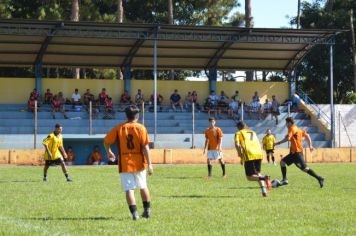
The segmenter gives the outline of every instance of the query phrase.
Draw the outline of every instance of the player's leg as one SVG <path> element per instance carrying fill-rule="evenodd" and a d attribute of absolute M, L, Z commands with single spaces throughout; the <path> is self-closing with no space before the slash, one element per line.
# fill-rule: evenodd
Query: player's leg
<path fill-rule="evenodd" d="M 43 177 L 43 181 L 47 182 L 48 180 L 48 175 L 47 177 L 49 167 L 50 167 L 49 161 L 45 161 Z"/>
<path fill-rule="evenodd" d="M 252 181 L 256 181 L 260 184 L 259 185 L 261 188 L 262 195 L 265 197 L 269 196 L 268 195 L 267 189 L 265 183 L 265 176 L 259 174 L 261 165 L 261 160 L 254 160 L 252 161 L 248 161 L 244 163 L 245 171 L 246 176 L 247 180 Z"/>
<path fill-rule="evenodd" d="M 138 220 L 139 219 L 139 215 L 137 209 L 136 202 L 134 194 L 134 190 L 132 189 L 125 191 L 126 199 L 127 203 L 130 211 L 132 215 L 132 219 L 134 220 Z"/>
<path fill-rule="evenodd" d="M 266 156 L 268 164 L 270 163 L 270 152 L 268 151 L 266 151 Z"/>
<path fill-rule="evenodd" d="M 303 159 L 303 155 L 302 153 L 298 153 L 298 158 L 295 164 L 297 167 L 311 176 L 317 179 L 319 183 L 321 189 L 324 185 L 324 178 L 318 175 L 311 169 L 307 166 Z"/>
<path fill-rule="evenodd" d="M 273 149 L 271 152 L 271 156 L 272 162 L 275 166 L 276 165 L 274 153 Z"/>
<path fill-rule="evenodd" d="M 208 170 L 208 174 L 207 178 L 210 179 L 212 176 L 212 166 L 210 158 L 212 158 L 209 156 L 213 155 L 211 153 L 213 152 L 209 151 L 208 151 L 207 166 Z"/>
<path fill-rule="evenodd" d="M 62 170 L 65 176 L 67 181 L 70 182 L 72 181 L 71 177 L 69 175 L 67 168 L 63 159 L 59 159 Z"/>
<path fill-rule="evenodd" d="M 151 203 L 150 193 L 147 184 L 147 177 L 146 170 L 143 171 L 139 172 L 138 172 L 134 174 L 137 187 L 140 188 L 140 193 L 143 205 L 144 211 L 141 217 L 148 218 L 150 217 L 150 201 Z"/>
<path fill-rule="evenodd" d="M 225 163 L 222 157 L 219 159 L 220 166 L 221 164 L 222 172 L 222 177 L 226 177 L 226 172 Z M 220 155 L 222 155 L 221 153 Z"/>
<path fill-rule="evenodd" d="M 175 104 L 173 101 L 171 104 L 171 106 L 174 112 L 176 111 Z"/>
<path fill-rule="evenodd" d="M 294 164 L 294 156 L 296 155 L 291 153 L 289 154 L 283 158 L 282 159 L 280 162 L 282 177 L 281 185 L 286 185 L 288 184 L 287 173 L 287 164 L 288 166 L 291 165 L 293 162 Z"/>
<path fill-rule="evenodd" d="M 125 193 L 127 203 L 131 214 L 132 214 L 132 218 L 133 220 L 137 220 L 139 219 L 139 215 L 137 209 L 136 202 L 134 194 L 134 190 L 137 186 L 136 181 L 134 174 L 135 173 L 120 173 L 122 189 Z"/>

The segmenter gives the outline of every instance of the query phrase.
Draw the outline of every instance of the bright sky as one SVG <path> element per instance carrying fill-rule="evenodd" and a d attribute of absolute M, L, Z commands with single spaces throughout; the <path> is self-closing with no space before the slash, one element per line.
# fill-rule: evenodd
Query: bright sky
<path fill-rule="evenodd" d="M 297 16 L 297 10 L 298 0 L 251 0 L 252 4 L 251 6 L 253 19 L 255 28 L 273 28 L 290 27 L 288 18 L 292 17 Z M 244 13 L 244 7 L 245 0 L 240 0 L 241 5 L 238 9 L 239 12 Z M 305 0 L 308 2 L 313 2 L 313 0 Z M 300 0 L 303 2 L 304 0 Z M 287 18 L 286 16 L 290 16 Z"/>

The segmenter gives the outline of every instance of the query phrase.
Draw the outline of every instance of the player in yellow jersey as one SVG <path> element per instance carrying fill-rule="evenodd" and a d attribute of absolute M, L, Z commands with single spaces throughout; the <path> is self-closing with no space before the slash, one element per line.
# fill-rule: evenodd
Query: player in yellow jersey
<path fill-rule="evenodd" d="M 261 188 L 263 197 L 267 197 L 268 195 L 267 188 L 270 189 L 272 188 L 269 176 L 265 176 L 260 174 L 261 170 L 262 150 L 257 136 L 255 132 L 247 127 L 246 122 L 240 121 L 237 125 L 238 131 L 235 135 L 235 139 L 234 140 L 236 149 L 238 154 L 241 159 L 241 164 L 244 164 L 245 172 L 246 176 L 249 181 L 258 181 Z"/>
<path fill-rule="evenodd" d="M 48 181 L 47 172 L 49 167 L 53 165 L 61 165 L 62 169 L 63 172 L 68 182 L 71 182 L 72 180 L 69 175 L 66 166 L 63 159 L 67 159 L 67 155 L 63 146 L 62 130 L 62 126 L 60 124 L 56 124 L 55 126 L 55 130 L 51 133 L 43 140 L 43 144 L 45 148 L 45 152 L 44 159 L 45 159 L 44 174 L 43 181 Z"/>
<path fill-rule="evenodd" d="M 276 141 L 275 137 L 272 133 L 270 129 L 267 129 L 266 135 L 264 137 L 262 141 L 263 147 L 263 148 L 266 152 L 266 155 L 268 163 L 270 163 L 270 157 L 271 157 L 273 164 L 276 165 L 274 154 L 274 144 Z"/>
<path fill-rule="evenodd" d="M 211 161 L 214 160 L 219 160 L 222 170 L 222 178 L 226 178 L 225 163 L 223 159 L 222 148 L 222 139 L 223 133 L 221 129 L 219 127 L 215 126 L 216 122 L 217 121 L 213 118 L 209 118 L 209 126 L 205 131 L 205 137 L 206 139 L 204 148 L 203 153 L 204 156 L 206 149 L 208 149 L 207 157 L 208 175 L 207 179 L 208 178 L 209 180 L 212 176 L 212 166 Z"/>

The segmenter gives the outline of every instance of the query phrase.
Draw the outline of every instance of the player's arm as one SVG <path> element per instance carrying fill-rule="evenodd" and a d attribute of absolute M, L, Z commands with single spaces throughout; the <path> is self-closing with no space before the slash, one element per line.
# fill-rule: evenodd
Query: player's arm
<path fill-rule="evenodd" d="M 115 161 L 115 156 L 111 149 L 110 144 L 109 144 L 104 141 L 104 147 L 106 151 L 106 155 L 107 154 L 109 160 L 113 162 Z"/>
<path fill-rule="evenodd" d="M 289 136 L 287 134 L 284 139 L 280 140 L 279 142 L 275 142 L 274 145 L 276 145 L 274 146 L 279 145 L 290 140 Z"/>
<path fill-rule="evenodd" d="M 203 148 L 203 153 L 204 155 L 207 148 L 208 144 L 208 140 L 206 137 L 205 141 L 204 150 Z"/>
<path fill-rule="evenodd" d="M 238 155 L 239 158 L 240 156 L 240 163 L 242 166 L 242 148 L 240 144 L 240 143 L 235 141 L 235 147 L 237 151 Z"/>
<path fill-rule="evenodd" d="M 64 159 L 68 159 L 66 158 L 68 157 L 66 152 L 64 148 L 62 147 L 64 146 L 59 146 L 58 148 L 62 155 Z"/>
<path fill-rule="evenodd" d="M 143 146 L 143 154 L 146 160 L 148 167 L 148 174 L 151 175 L 153 174 L 153 166 L 151 162 L 149 150 L 149 145 L 147 144 Z"/>
<path fill-rule="evenodd" d="M 312 144 L 312 141 L 309 135 L 310 134 L 305 133 L 304 136 L 307 141 L 309 148 L 311 152 L 315 149 L 314 148 Z"/>

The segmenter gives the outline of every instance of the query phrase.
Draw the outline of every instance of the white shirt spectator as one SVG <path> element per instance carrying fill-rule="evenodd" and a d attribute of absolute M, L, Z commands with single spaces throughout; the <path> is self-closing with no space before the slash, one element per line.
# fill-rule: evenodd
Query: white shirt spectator
<path fill-rule="evenodd" d="M 229 108 L 235 112 L 238 110 L 238 102 L 236 101 L 231 101 L 229 104 Z"/>
<path fill-rule="evenodd" d="M 71 98 L 72 98 L 74 102 L 76 102 L 80 101 L 81 97 L 82 96 L 78 93 L 73 93 Z"/>
<path fill-rule="evenodd" d="M 267 110 L 271 110 L 272 106 L 273 105 L 269 102 L 265 103 L 264 102 L 263 109 L 269 111 Z"/>
<path fill-rule="evenodd" d="M 254 102 L 250 103 L 250 111 L 253 112 L 258 112 L 260 110 L 260 106 L 261 106 L 259 102 L 257 101 L 252 101 Z"/>

